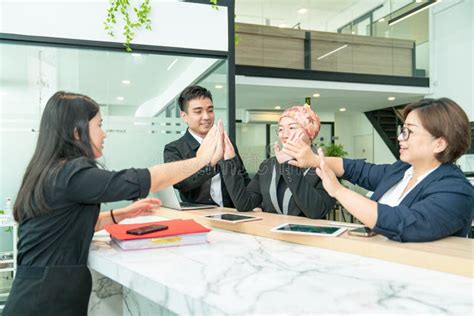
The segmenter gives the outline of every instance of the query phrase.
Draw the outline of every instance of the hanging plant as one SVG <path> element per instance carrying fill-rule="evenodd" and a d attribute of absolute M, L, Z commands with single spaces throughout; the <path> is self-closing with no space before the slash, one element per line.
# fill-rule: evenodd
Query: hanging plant
<path fill-rule="evenodd" d="M 136 30 L 144 26 L 146 30 L 151 30 L 151 20 L 149 17 L 151 10 L 150 0 L 143 0 L 137 7 L 133 7 L 133 11 L 136 17 L 130 17 L 130 0 L 110 0 L 110 6 L 107 10 L 107 16 L 104 22 L 104 27 L 108 34 L 113 37 L 114 35 L 114 28 L 117 20 L 120 14 L 124 22 L 123 33 L 125 39 L 124 46 L 128 52 L 131 52 L 130 44 L 134 37 Z"/>
<path fill-rule="evenodd" d="M 149 16 L 151 9 L 150 0 L 144 0 L 137 6 L 133 6 L 134 17 L 130 16 L 131 0 L 110 0 L 110 5 L 107 11 L 107 16 L 104 22 L 105 31 L 112 37 L 114 37 L 114 29 L 117 19 L 121 16 L 124 23 L 123 31 L 122 33 L 125 38 L 124 46 L 128 52 L 132 51 L 130 45 L 135 35 L 135 31 L 142 27 L 148 30 L 151 30 L 151 20 Z M 218 10 L 218 4 L 219 0 L 209 0 L 212 5 L 212 8 Z"/>
<path fill-rule="evenodd" d="M 212 3 L 212 8 L 218 10 L 218 1 L 220 0 L 210 0 L 211 5 Z"/>

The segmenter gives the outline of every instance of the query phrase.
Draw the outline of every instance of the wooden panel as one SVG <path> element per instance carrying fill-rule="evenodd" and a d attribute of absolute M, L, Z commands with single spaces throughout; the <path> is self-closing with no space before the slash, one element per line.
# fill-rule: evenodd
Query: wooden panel
<path fill-rule="evenodd" d="M 273 37 L 264 37 L 263 42 L 264 51 L 263 58 L 263 66 L 270 67 L 277 67 L 297 69 L 304 69 L 304 41 L 300 39 Z"/>
<path fill-rule="evenodd" d="M 345 44 L 341 42 L 312 41 L 312 69 L 318 70 L 344 72 L 363 73 L 369 74 L 384 75 L 412 76 L 412 50 L 404 48 L 396 48 L 385 46 L 364 45 L 356 44 L 349 42 L 347 47 L 328 56 L 319 60 L 317 58 Z"/>
<path fill-rule="evenodd" d="M 325 32 L 313 31 L 311 35 L 312 58 L 311 65 L 313 70 L 383 75 L 412 76 L 412 59 L 413 41 L 405 40 L 382 38 Z M 305 31 L 249 24 L 237 24 L 237 31 L 241 41 L 236 47 L 236 64 L 271 67 L 299 69 L 304 69 L 304 37 Z M 319 60 L 321 56 L 346 44 L 347 47 Z"/>
<path fill-rule="evenodd" d="M 247 65 L 284 68 L 300 69 L 304 69 L 304 43 L 303 39 L 274 36 L 262 36 L 257 34 L 243 33 L 239 33 L 240 40 L 238 45 L 236 47 L 236 64 L 241 65 Z"/>
<path fill-rule="evenodd" d="M 402 243 L 391 241 L 384 237 L 379 235 L 369 238 L 350 236 L 346 232 L 338 237 L 319 237 L 292 235 L 271 232 L 271 228 L 286 223 L 314 224 L 329 225 L 328 221 L 322 220 L 313 220 L 306 218 L 259 212 L 251 215 L 261 216 L 263 220 L 237 224 L 233 224 L 214 221 L 203 218 L 204 215 L 216 213 L 221 211 L 238 213 L 234 209 L 222 208 L 183 212 L 162 208 L 154 213 L 159 216 L 170 218 L 194 219 L 206 226 L 275 239 L 311 246 L 360 255 L 437 271 L 445 272 L 474 278 L 473 260 L 472 255 L 474 248 L 474 240 L 460 237 L 448 237 L 438 241 L 421 243 Z"/>
<path fill-rule="evenodd" d="M 413 69 L 415 65 L 413 65 L 412 49 L 397 48 L 395 46 L 393 49 L 393 75 L 400 76 L 413 76 Z"/>
<path fill-rule="evenodd" d="M 236 47 L 235 60 L 238 65 L 264 66 L 263 55 L 263 38 L 261 35 L 253 34 L 239 34 L 239 43 Z"/>
<path fill-rule="evenodd" d="M 347 47 L 319 60 L 317 59 L 336 49 L 341 47 L 348 43 L 342 42 L 316 41 L 312 41 L 312 61 L 311 66 L 313 70 L 327 71 L 348 72 L 353 72 L 353 46 L 349 44 Z"/>
<path fill-rule="evenodd" d="M 257 34 L 265 36 L 282 37 L 287 38 L 291 38 L 300 39 L 304 40 L 305 36 L 305 31 L 301 30 L 285 28 L 274 27 L 270 26 L 266 26 L 247 24 L 241 24 L 237 24 L 237 33 L 242 34 Z"/>
<path fill-rule="evenodd" d="M 411 49 L 413 46 L 413 41 L 407 40 L 389 38 L 365 36 L 357 35 L 336 33 L 315 31 L 311 31 L 311 36 L 312 40 L 321 41 L 331 41 L 350 42 L 356 44 L 368 45 L 379 46 L 395 47 Z"/>

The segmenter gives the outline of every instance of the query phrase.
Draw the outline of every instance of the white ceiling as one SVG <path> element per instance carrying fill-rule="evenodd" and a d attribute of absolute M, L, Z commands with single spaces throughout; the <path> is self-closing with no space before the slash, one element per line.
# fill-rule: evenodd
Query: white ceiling
<path fill-rule="evenodd" d="M 339 28 L 382 5 L 374 14 L 376 19 L 391 13 L 407 5 L 415 2 L 415 0 L 236 0 L 235 4 L 236 22 L 264 25 L 277 26 L 282 26 L 290 28 L 299 23 L 301 29 L 334 32 Z M 306 8 L 304 12 L 299 11 Z"/>
<path fill-rule="evenodd" d="M 236 18 L 237 22 L 277 26 L 284 24 L 288 27 L 293 27 L 296 23 L 300 23 L 302 29 L 307 29 L 325 31 L 334 31 L 333 22 L 340 24 L 336 28 L 363 14 L 384 2 L 384 0 L 254 0 L 236 0 Z M 297 11 L 303 8 L 308 10 L 304 14 Z M 340 17 L 343 19 L 339 22 L 335 21 Z"/>
<path fill-rule="evenodd" d="M 246 83 L 246 77 L 237 77 L 236 96 L 237 109 L 245 110 L 250 109 L 271 110 L 275 110 L 275 106 L 280 106 L 282 111 L 283 110 L 294 105 L 303 105 L 306 97 L 311 97 L 311 107 L 318 112 L 335 113 L 341 108 L 346 108 L 347 112 L 363 112 L 412 102 L 420 99 L 429 93 L 429 88 L 411 88 L 392 86 L 362 84 L 322 82 L 298 80 L 253 78 L 252 82 Z M 389 101 L 387 97 L 395 97 L 395 101 Z M 321 95 L 317 98 L 312 96 L 316 93 Z M 260 81 L 261 84 L 256 85 L 254 81 Z"/>

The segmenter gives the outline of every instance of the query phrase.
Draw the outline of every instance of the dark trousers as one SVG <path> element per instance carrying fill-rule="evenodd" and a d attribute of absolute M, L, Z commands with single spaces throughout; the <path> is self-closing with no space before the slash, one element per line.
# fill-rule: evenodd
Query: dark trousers
<path fill-rule="evenodd" d="M 77 266 L 59 266 L 37 267 L 18 266 L 17 273 L 11 291 L 2 314 L 2 316 L 19 316 L 48 315 L 55 316 L 60 315 L 83 316 L 87 315 L 88 304 L 92 286 L 92 280 L 90 272 L 86 265 L 79 265 Z"/>

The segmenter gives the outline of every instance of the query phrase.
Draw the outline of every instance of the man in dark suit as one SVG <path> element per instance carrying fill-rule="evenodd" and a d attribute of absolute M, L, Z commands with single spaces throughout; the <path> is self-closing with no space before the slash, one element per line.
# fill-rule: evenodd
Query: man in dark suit
<path fill-rule="evenodd" d="M 181 110 L 180 114 L 182 119 L 186 122 L 188 128 L 184 136 L 166 145 L 164 151 L 164 161 L 168 162 L 186 159 L 195 157 L 200 144 L 211 128 L 214 124 L 214 116 L 212 96 L 209 90 L 199 86 L 190 86 L 183 90 L 179 97 L 178 102 Z M 207 204 L 214 204 L 226 207 L 235 207 L 221 178 L 221 171 L 219 167 L 218 162 L 224 158 L 226 148 L 222 142 L 221 150 L 217 150 L 209 165 L 205 167 L 190 177 L 174 185 L 175 189 L 179 190 L 182 201 Z M 250 179 L 236 148 L 233 143 L 239 163 L 238 172 L 243 175 L 245 184 L 249 183 Z"/>

